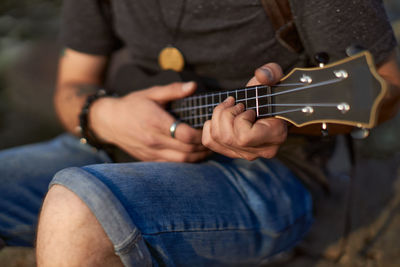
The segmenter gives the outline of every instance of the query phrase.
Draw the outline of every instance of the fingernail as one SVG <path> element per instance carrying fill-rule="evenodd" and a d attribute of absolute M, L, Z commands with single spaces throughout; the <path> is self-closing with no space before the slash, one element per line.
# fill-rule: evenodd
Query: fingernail
<path fill-rule="evenodd" d="M 273 73 L 269 68 L 265 67 L 261 67 L 260 69 L 264 74 L 265 75 L 267 76 L 268 80 L 269 81 L 273 81 L 274 79 Z"/>
<path fill-rule="evenodd" d="M 222 102 L 226 103 L 230 102 L 233 97 L 229 96 Z"/>
<path fill-rule="evenodd" d="M 187 82 L 183 84 L 182 87 L 182 91 L 187 92 L 191 91 L 193 89 L 194 83 L 195 82 Z"/>

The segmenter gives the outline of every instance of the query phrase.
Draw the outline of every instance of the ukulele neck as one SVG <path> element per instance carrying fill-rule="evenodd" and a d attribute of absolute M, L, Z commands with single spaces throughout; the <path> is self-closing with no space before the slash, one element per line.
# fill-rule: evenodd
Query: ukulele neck
<path fill-rule="evenodd" d="M 274 97 L 272 93 L 272 86 L 260 85 L 240 89 L 225 91 L 219 91 L 211 93 L 195 95 L 175 101 L 171 104 L 171 108 L 170 112 L 181 121 L 186 123 L 195 128 L 201 128 L 205 122 L 210 119 L 214 108 L 230 96 L 235 97 L 235 104 L 241 103 L 245 106 L 246 110 L 253 110 L 257 113 L 257 118 L 264 117 L 273 116 L 274 113 L 273 102 Z"/>

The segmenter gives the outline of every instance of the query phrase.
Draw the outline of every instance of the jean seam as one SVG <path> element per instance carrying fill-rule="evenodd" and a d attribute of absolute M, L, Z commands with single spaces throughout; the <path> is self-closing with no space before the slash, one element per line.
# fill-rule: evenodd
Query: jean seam
<path fill-rule="evenodd" d="M 127 238 L 119 244 L 118 245 L 114 245 L 114 248 L 116 252 L 122 254 L 126 254 L 127 252 L 125 251 L 129 251 L 133 246 L 134 245 L 136 245 L 140 239 L 142 237 L 138 230 L 134 231 L 130 234 L 129 234 Z"/>
<path fill-rule="evenodd" d="M 244 231 L 242 232 L 249 231 L 257 231 L 261 233 L 264 233 L 270 236 L 275 237 L 279 236 L 285 233 L 289 230 L 290 226 L 282 229 L 276 232 L 272 233 L 269 231 L 264 230 L 260 228 L 249 228 L 245 229 L 239 228 L 235 228 L 213 229 L 200 229 L 176 230 L 164 231 L 160 231 L 156 233 L 142 233 L 143 236 L 147 235 L 149 236 L 153 236 L 171 233 L 196 232 L 203 232 L 234 231 Z M 311 211 L 311 210 L 307 209 L 305 213 L 302 215 L 297 217 L 294 221 L 292 225 L 297 224 L 298 222 L 303 220 L 310 216 L 309 215 Z"/>

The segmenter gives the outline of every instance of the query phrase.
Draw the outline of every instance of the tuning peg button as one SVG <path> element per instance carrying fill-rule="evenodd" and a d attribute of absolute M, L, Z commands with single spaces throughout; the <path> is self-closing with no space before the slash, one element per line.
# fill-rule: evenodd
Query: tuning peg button
<path fill-rule="evenodd" d="M 312 78 L 309 76 L 305 74 L 304 74 L 300 77 L 300 81 L 303 83 L 308 84 L 312 83 Z"/>
<path fill-rule="evenodd" d="M 324 122 L 321 127 L 322 127 L 321 132 L 322 136 L 324 136 L 324 137 L 329 135 L 327 124 Z"/>
<path fill-rule="evenodd" d="M 370 133 L 370 130 L 366 128 L 355 128 L 355 130 L 354 128 L 350 134 L 353 137 L 351 138 L 358 139 L 364 139 L 368 137 Z"/>
<path fill-rule="evenodd" d="M 365 48 L 360 45 L 352 45 L 346 48 L 346 55 L 350 57 L 351 56 L 353 56 L 361 52 L 366 50 Z"/>
<path fill-rule="evenodd" d="M 329 55 L 325 52 L 319 52 L 321 53 L 316 53 L 314 56 L 315 61 L 318 63 L 319 67 L 324 67 L 329 61 Z"/>

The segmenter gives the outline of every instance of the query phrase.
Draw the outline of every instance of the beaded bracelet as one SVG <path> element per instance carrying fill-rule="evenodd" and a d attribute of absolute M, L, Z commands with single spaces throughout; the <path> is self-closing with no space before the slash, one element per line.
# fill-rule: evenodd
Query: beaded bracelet
<path fill-rule="evenodd" d="M 94 132 L 90 129 L 89 124 L 89 118 L 88 118 L 91 105 L 97 100 L 103 97 L 112 96 L 114 96 L 114 94 L 107 93 L 107 91 L 103 89 L 99 89 L 96 93 L 88 96 L 84 105 L 83 106 L 81 111 L 79 115 L 79 119 L 80 125 L 78 126 L 78 130 L 81 135 L 80 142 L 83 144 L 88 144 L 99 150 L 103 149 L 104 145 L 96 136 Z"/>

